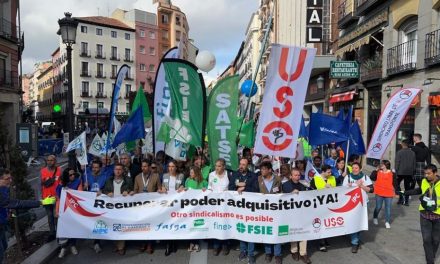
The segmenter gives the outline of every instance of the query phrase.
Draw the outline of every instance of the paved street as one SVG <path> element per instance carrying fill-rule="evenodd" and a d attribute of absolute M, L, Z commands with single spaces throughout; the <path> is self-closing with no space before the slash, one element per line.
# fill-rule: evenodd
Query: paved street
<path fill-rule="evenodd" d="M 391 264 L 420 264 L 425 263 L 420 230 L 417 198 L 413 197 L 413 203 L 408 207 L 393 205 L 392 212 L 393 221 L 389 230 L 385 229 L 383 219 L 379 219 L 379 226 L 373 226 L 371 219 L 374 206 L 374 198 L 369 202 L 370 230 L 363 233 L 361 238 L 364 243 L 358 254 L 352 254 L 348 236 L 329 239 L 331 247 L 327 253 L 318 252 L 316 241 L 309 243 L 309 253 L 313 263 L 337 264 L 346 263 Z M 186 250 L 187 242 L 181 242 L 177 253 L 165 258 L 163 245 L 157 245 L 153 256 L 138 252 L 136 245 L 132 244 L 127 247 L 127 252 L 125 256 L 120 256 L 112 252 L 113 246 L 110 241 L 103 244 L 104 251 L 96 255 L 92 247 L 92 242 L 83 240 L 78 242 L 79 255 L 73 257 L 70 253 L 62 260 L 54 258 L 51 263 L 77 263 L 86 259 L 89 263 L 196 263 L 216 263 L 220 264 L 231 263 L 238 263 L 239 251 L 232 250 L 228 256 L 221 256 L 215 257 L 205 244 L 202 251 L 197 253 L 190 253 Z M 288 254 L 288 247 L 286 244 L 283 249 L 284 255 L 283 263 L 297 263 Z M 257 263 L 264 263 L 263 247 L 259 246 L 258 251 Z M 440 263 L 439 258 L 436 263 Z"/>

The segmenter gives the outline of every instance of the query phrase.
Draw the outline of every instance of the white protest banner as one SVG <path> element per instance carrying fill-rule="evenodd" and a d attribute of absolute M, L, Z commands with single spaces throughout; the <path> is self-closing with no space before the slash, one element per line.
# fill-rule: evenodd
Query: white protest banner
<path fill-rule="evenodd" d="M 417 88 L 405 88 L 394 93 L 388 101 L 377 123 L 368 147 L 366 157 L 368 158 L 381 159 L 387 147 L 390 143 L 411 105 L 415 97 L 420 93 L 421 89 Z"/>
<path fill-rule="evenodd" d="M 311 240 L 348 234 L 368 229 L 366 193 L 357 187 L 337 187 L 316 191 L 305 191 L 298 194 L 274 194 L 244 193 L 240 195 L 234 192 L 213 193 L 209 191 L 193 190 L 174 194 L 144 193 L 124 197 L 118 196 L 111 198 L 104 195 L 96 196 L 96 193 L 70 190 L 62 190 L 57 232 L 58 237 L 119 240 L 194 239 L 237 239 L 243 241 L 262 243 L 283 243 L 292 241 Z"/>
<path fill-rule="evenodd" d="M 272 49 L 265 91 L 264 90 L 263 102 L 258 125 L 255 143 L 255 153 L 292 158 L 296 155 L 297 140 L 299 132 L 306 92 L 315 55 L 317 49 L 287 46 L 276 44 L 272 44 Z"/>

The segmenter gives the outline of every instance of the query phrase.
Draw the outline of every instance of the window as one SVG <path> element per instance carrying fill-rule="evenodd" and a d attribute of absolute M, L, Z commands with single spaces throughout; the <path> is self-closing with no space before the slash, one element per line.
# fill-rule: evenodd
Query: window
<path fill-rule="evenodd" d="M 99 96 L 103 96 L 104 94 L 104 83 L 100 82 L 98 83 L 97 84 L 97 95 Z"/>
<path fill-rule="evenodd" d="M 149 54 L 153 56 L 155 55 L 155 48 L 154 47 L 150 47 L 149 50 Z"/>
<path fill-rule="evenodd" d="M 181 37 L 181 31 L 176 30 L 176 41 L 180 41 Z"/>
<path fill-rule="evenodd" d="M 81 26 L 81 32 L 83 33 L 87 33 L 87 26 Z"/>
<path fill-rule="evenodd" d="M 117 56 L 117 47 L 113 46 L 111 48 L 111 59 L 115 60 L 118 59 Z"/>
<path fill-rule="evenodd" d="M 145 54 L 145 46 L 141 45 L 140 48 L 140 53 Z"/>
<path fill-rule="evenodd" d="M 161 20 L 163 24 L 168 24 L 169 22 L 169 18 L 168 14 L 161 14 Z"/>
<path fill-rule="evenodd" d="M 112 65 L 112 69 L 111 67 L 112 71 L 112 77 L 115 78 L 117 74 L 118 68 L 117 70 L 117 65 Z"/>
<path fill-rule="evenodd" d="M 125 33 L 125 38 L 126 40 L 130 40 L 130 34 L 129 33 Z"/>
<path fill-rule="evenodd" d="M 114 105 L 117 106 L 115 108 L 115 112 L 119 112 L 119 104 Z"/>
<path fill-rule="evenodd" d="M 126 48 L 125 51 L 125 61 L 131 61 L 131 50 Z"/>
<path fill-rule="evenodd" d="M 156 38 L 155 35 L 156 35 L 155 32 L 151 31 L 149 31 L 149 38 L 151 39 L 155 39 Z"/>
<path fill-rule="evenodd" d="M 150 64 L 149 67 L 149 72 L 154 72 L 155 70 L 155 65 L 154 64 Z"/>
<path fill-rule="evenodd" d="M 100 58 L 103 58 L 103 46 L 101 44 L 97 44 L 96 47 L 96 56 Z"/>
<path fill-rule="evenodd" d="M 145 64 L 141 63 L 140 66 L 140 71 L 146 71 L 146 67 Z"/>
<path fill-rule="evenodd" d="M 167 40 L 169 39 L 169 31 L 167 30 L 162 30 L 162 39 Z"/>
<path fill-rule="evenodd" d="M 130 104 L 128 103 L 126 103 L 126 112 L 130 112 Z"/>
<path fill-rule="evenodd" d="M 81 72 L 83 76 L 86 75 L 88 75 L 88 62 L 81 62 Z"/>
<path fill-rule="evenodd" d="M 115 31 L 111 31 L 111 37 L 113 38 L 117 38 L 117 32 Z"/>
<path fill-rule="evenodd" d="M 144 30 L 140 30 L 140 37 L 145 37 L 145 31 Z"/>
<path fill-rule="evenodd" d="M 140 82 L 140 85 L 144 90 L 145 86 L 145 82 Z"/>
<path fill-rule="evenodd" d="M 103 68 L 103 64 L 102 63 L 98 63 L 97 66 L 97 77 L 103 77 L 104 73 L 102 72 L 104 72 Z"/>
<path fill-rule="evenodd" d="M 129 96 L 130 90 L 131 92 L 131 85 L 130 84 L 126 84 L 125 89 L 126 87 L 125 93 L 125 97 L 128 98 Z"/>
<path fill-rule="evenodd" d="M 104 102 L 97 102 L 97 108 L 100 109 L 104 108 Z"/>
<path fill-rule="evenodd" d="M 82 96 L 88 96 L 89 92 L 89 82 L 82 82 Z"/>
<path fill-rule="evenodd" d="M 0 58 L 0 80 L 4 80 L 9 81 L 6 78 L 6 60 L 2 58 Z"/>
<path fill-rule="evenodd" d="M 81 42 L 81 55 L 87 55 L 88 51 L 88 43 L 86 42 Z"/>
<path fill-rule="evenodd" d="M 402 56 L 400 56 L 403 64 L 415 63 L 417 59 L 417 39 L 418 17 L 416 16 L 408 19 L 400 26 L 399 31 L 399 38 L 400 44 L 403 44 L 400 51 Z"/>
<path fill-rule="evenodd" d="M 102 33 L 102 29 L 100 28 L 96 28 L 96 35 L 100 35 L 101 37 Z"/>
<path fill-rule="evenodd" d="M 163 45 L 162 48 L 162 54 L 164 54 L 168 51 L 169 47 L 167 45 Z"/>
<path fill-rule="evenodd" d="M 85 101 L 82 102 L 83 110 L 84 111 L 86 111 L 87 108 L 89 108 L 89 102 Z"/>
<path fill-rule="evenodd" d="M 180 26 L 181 24 L 181 19 L 179 15 L 176 15 L 175 18 L 176 25 Z"/>

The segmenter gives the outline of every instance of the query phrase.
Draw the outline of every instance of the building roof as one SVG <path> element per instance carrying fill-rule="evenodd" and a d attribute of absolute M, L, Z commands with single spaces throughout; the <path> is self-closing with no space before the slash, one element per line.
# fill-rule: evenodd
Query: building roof
<path fill-rule="evenodd" d="M 92 16 L 90 17 L 75 17 L 76 20 L 83 23 L 97 25 L 101 26 L 110 27 L 123 30 L 131 31 L 135 31 L 135 30 L 124 23 L 116 19 L 107 17 L 99 16 Z"/>

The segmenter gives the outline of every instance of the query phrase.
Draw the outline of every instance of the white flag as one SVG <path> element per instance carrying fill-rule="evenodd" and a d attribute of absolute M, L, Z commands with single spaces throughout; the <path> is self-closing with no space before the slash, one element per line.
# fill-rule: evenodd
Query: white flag
<path fill-rule="evenodd" d="M 319 173 L 313 165 L 311 161 L 309 160 L 308 159 L 307 164 L 305 171 L 305 180 L 308 182 L 310 182 L 313 178 L 315 175 L 319 175 Z"/>
<path fill-rule="evenodd" d="M 121 127 L 121 123 L 118 121 L 116 117 L 114 117 L 114 133 L 115 135 L 120 131 Z"/>
<path fill-rule="evenodd" d="M 184 143 L 175 139 L 172 139 L 170 143 L 166 145 L 165 152 L 166 154 L 176 160 L 179 160 L 186 161 L 187 152 L 189 149 L 189 144 Z"/>
<path fill-rule="evenodd" d="M 86 137 L 86 133 L 85 131 L 82 133 L 76 138 L 71 142 L 69 144 L 66 150 L 66 152 L 68 152 L 72 150 L 76 150 L 76 154 L 78 162 L 82 165 L 88 165 L 87 154 Z"/>
<path fill-rule="evenodd" d="M 69 151 L 77 149 L 81 148 L 82 141 L 82 137 L 84 134 L 84 140 L 85 138 L 86 132 L 84 131 L 83 133 L 71 141 L 68 145 L 66 149 L 66 152 L 71 152 Z M 84 141 L 85 143 L 85 140 Z"/>
<path fill-rule="evenodd" d="M 103 147 L 101 139 L 102 138 L 98 135 L 100 134 L 96 134 L 89 148 L 89 153 L 95 156 L 99 156 L 102 154 L 100 153 Z"/>

